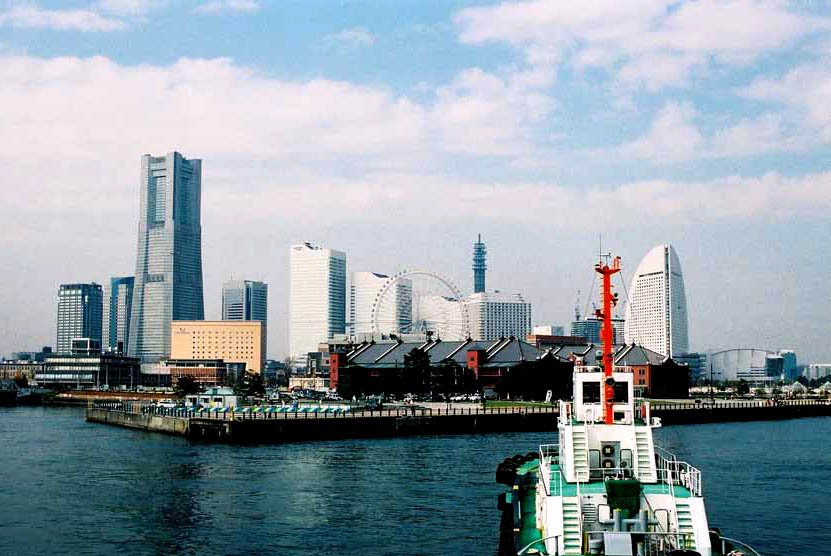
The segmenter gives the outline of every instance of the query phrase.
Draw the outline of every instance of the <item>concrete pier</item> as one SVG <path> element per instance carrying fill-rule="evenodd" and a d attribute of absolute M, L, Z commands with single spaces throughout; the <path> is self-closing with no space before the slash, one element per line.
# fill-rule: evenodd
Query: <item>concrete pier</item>
<path fill-rule="evenodd" d="M 341 413 L 304 411 L 276 413 L 197 412 L 189 410 L 159 408 L 133 402 L 91 402 L 85 415 L 88 421 L 183 436 L 194 440 L 245 444 L 357 438 L 376 438 L 421 435 L 462 434 L 479 434 L 503 432 L 548 432 L 557 430 L 557 410 L 553 407 L 527 406 L 492 408 L 471 407 L 446 409 L 430 409 L 410 408 Z M 797 400 L 778 404 L 759 402 L 724 402 L 711 406 L 688 403 L 654 403 L 651 415 L 661 418 L 664 425 L 786 419 L 806 417 L 831 416 L 831 404 L 818 400 Z"/>

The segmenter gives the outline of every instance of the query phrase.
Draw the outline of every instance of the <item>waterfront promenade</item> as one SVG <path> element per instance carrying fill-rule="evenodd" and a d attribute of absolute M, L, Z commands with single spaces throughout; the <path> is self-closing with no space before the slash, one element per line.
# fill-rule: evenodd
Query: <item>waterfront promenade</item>
<path fill-rule="evenodd" d="M 195 440 L 236 443 L 276 443 L 306 440 L 389 437 L 419 435 L 462 434 L 479 434 L 499 432 L 543 432 L 556 430 L 558 410 L 555 406 L 532 405 L 484 408 L 478 405 L 432 408 L 409 407 L 375 410 L 364 409 L 354 410 L 345 406 L 322 407 L 318 406 L 293 407 L 271 406 L 238 409 L 220 408 L 197 410 L 186 408 L 166 408 L 133 401 L 90 401 L 86 411 L 87 421 L 184 436 Z M 688 401 L 652 403 L 652 415 L 660 418 L 664 425 L 786 419 L 805 417 L 831 416 L 831 404 L 823 400 L 788 400 L 779 402 L 732 400 L 709 405 L 692 403 Z"/>

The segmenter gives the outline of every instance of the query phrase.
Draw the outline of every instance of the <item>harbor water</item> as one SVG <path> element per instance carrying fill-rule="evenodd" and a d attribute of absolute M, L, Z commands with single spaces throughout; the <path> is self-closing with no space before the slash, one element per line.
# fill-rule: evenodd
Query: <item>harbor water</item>
<path fill-rule="evenodd" d="M 68 554 L 113 555 L 189 554 L 486 555 L 496 554 L 499 517 L 495 502 L 502 487 L 494 483 L 495 466 L 508 455 L 527 452 L 550 440 L 550 434 L 503 434 L 299 443 L 241 447 L 192 443 L 182 438 L 86 423 L 81 409 L 23 407 L 0 410 L 0 554 Z M 831 554 L 831 495 L 827 484 L 831 474 L 831 417 L 794 420 L 666 427 L 656 433 L 656 441 L 702 470 L 710 522 L 725 535 L 750 542 L 765 555 Z"/>

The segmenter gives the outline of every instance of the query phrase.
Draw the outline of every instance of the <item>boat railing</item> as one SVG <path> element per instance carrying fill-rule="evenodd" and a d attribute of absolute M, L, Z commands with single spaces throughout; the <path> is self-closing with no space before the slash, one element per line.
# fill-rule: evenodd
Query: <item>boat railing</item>
<path fill-rule="evenodd" d="M 688 533 L 680 536 L 674 533 L 659 531 L 651 531 L 649 532 L 638 532 L 637 535 L 642 536 L 644 540 L 642 552 L 644 556 L 670 556 L 678 550 L 686 546 L 690 546 L 693 540 L 693 535 Z M 589 538 L 596 537 L 601 537 L 610 531 L 600 530 L 584 531 Z"/>
<path fill-rule="evenodd" d="M 560 486 L 561 481 L 559 475 L 557 480 L 553 485 L 551 480 L 552 468 L 556 464 L 559 471 L 560 453 L 560 447 L 558 443 L 544 444 L 539 446 L 541 478 L 547 495 L 559 495 L 561 491 Z M 557 475 L 561 474 L 560 470 Z"/>
<path fill-rule="evenodd" d="M 635 418 L 633 422 L 635 424 L 641 424 L 649 425 L 651 422 L 651 405 L 649 401 L 643 398 L 635 398 Z"/>
<path fill-rule="evenodd" d="M 635 478 L 634 470 L 630 467 L 616 467 L 612 468 L 606 467 L 591 467 L 589 470 L 589 475 L 591 480 L 619 479 Z"/>
<path fill-rule="evenodd" d="M 517 556 L 523 556 L 530 553 L 533 548 L 536 553 L 540 553 L 539 548 L 536 546 L 546 547 L 546 541 L 554 540 L 555 551 L 553 556 L 559 556 L 559 541 L 560 535 L 551 535 L 531 542 L 517 552 Z"/>
<path fill-rule="evenodd" d="M 576 365 L 574 368 L 574 372 L 584 373 L 587 372 L 602 372 L 602 367 L 597 365 Z M 621 366 L 617 365 L 613 367 L 613 372 L 623 372 L 632 373 L 632 366 Z"/>
<path fill-rule="evenodd" d="M 572 402 L 560 400 L 559 403 L 559 411 L 560 421 L 564 423 L 570 423 L 573 418 L 572 407 Z"/>
<path fill-rule="evenodd" d="M 658 446 L 655 446 L 656 467 L 659 481 L 667 485 L 674 494 L 673 486 L 679 485 L 689 490 L 692 495 L 697 497 L 701 497 L 703 492 L 701 474 L 699 469 L 686 462 L 678 460 L 674 454 Z"/>
<path fill-rule="evenodd" d="M 751 552 L 746 556 L 763 556 L 756 550 L 747 544 L 737 540 L 726 537 L 719 536 L 720 546 L 722 554 L 728 554 L 732 551 L 737 550 Z"/>

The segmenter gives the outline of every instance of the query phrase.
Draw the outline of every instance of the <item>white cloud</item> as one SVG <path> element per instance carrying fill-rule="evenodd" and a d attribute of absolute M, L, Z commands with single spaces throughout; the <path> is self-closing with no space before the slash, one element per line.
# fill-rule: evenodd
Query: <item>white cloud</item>
<path fill-rule="evenodd" d="M 487 155 L 520 155 L 533 150 L 532 131 L 553 109 L 553 100 L 537 90 L 540 85 L 549 83 L 550 76 L 514 73 L 503 78 L 476 68 L 463 71 L 449 84 L 440 88 L 437 93 L 438 99 L 431 111 L 432 120 L 437 138 L 442 146 L 451 152 Z"/>
<path fill-rule="evenodd" d="M 485 156 L 508 156 L 533 149 L 532 130 L 553 109 L 550 99 L 534 88 L 548 82 L 545 76 L 518 72 L 503 78 L 476 69 L 462 72 L 449 84 L 438 89 L 434 98 L 420 103 L 382 87 L 319 79 L 302 82 L 278 80 L 226 59 L 182 59 L 169 66 L 122 66 L 104 57 L 39 59 L 25 56 L 0 56 L 0 107 L 0 125 L 16 132 L 0 137 L 0 157 L 42 157 L 68 159 L 111 157 L 131 160 L 137 153 L 165 151 L 173 147 L 208 157 L 289 160 L 298 165 L 324 162 L 376 168 L 420 165 L 424 159 L 452 153 Z"/>
<path fill-rule="evenodd" d="M 607 69 L 623 84 L 658 90 L 664 87 L 686 85 L 693 68 L 718 63 L 730 65 L 749 63 L 765 53 L 789 47 L 805 36 L 831 28 L 831 19 L 809 16 L 779 0 L 703 0 L 678 2 L 674 0 L 597 0 L 589 3 L 577 0 L 534 0 L 522 2 L 506 2 L 491 6 L 462 9 L 454 18 L 462 41 L 469 44 L 504 42 L 522 50 L 530 64 L 552 64 L 571 56 L 576 67 L 594 66 Z"/>
<path fill-rule="evenodd" d="M 354 27 L 356 28 L 345 29 L 336 33 L 328 35 L 324 38 L 324 42 L 332 46 L 336 45 L 348 47 L 356 47 L 371 46 L 375 41 L 375 37 L 366 29 L 362 27 Z"/>
<path fill-rule="evenodd" d="M 227 12 L 245 12 L 249 13 L 258 11 L 260 7 L 258 2 L 254 0 L 213 0 L 200 5 L 194 10 L 196 13 L 209 14 L 215 14 Z"/>
<path fill-rule="evenodd" d="M 97 9 L 107 12 L 122 15 L 130 15 L 132 16 L 145 14 L 150 11 L 161 7 L 167 4 L 167 0 L 98 0 L 97 5 Z"/>
<path fill-rule="evenodd" d="M 764 114 L 755 118 L 745 118 L 732 126 L 716 131 L 710 139 L 706 155 L 713 157 L 731 158 L 804 148 L 805 144 L 801 137 L 786 134 L 783 118 L 780 114 Z"/>
<path fill-rule="evenodd" d="M 672 163 L 692 158 L 704 143 L 704 138 L 694 123 L 695 112 L 691 104 L 685 103 L 667 102 L 663 108 L 659 111 L 646 134 L 616 149 L 620 156 L 647 159 L 659 164 Z"/>
<path fill-rule="evenodd" d="M 799 66 L 793 69 L 780 78 L 761 78 L 739 92 L 744 96 L 752 99 L 778 102 L 787 106 L 807 130 L 811 130 L 824 142 L 831 142 L 831 64 L 825 63 Z"/>
<path fill-rule="evenodd" d="M 70 30 L 86 32 L 106 32 L 122 30 L 126 28 L 126 24 L 121 20 L 103 16 L 93 11 L 80 9 L 76 10 L 50 10 L 42 9 L 32 6 L 16 6 L 0 13 L 0 26 L 9 26 L 23 28 L 35 28 L 61 30 Z"/>
<path fill-rule="evenodd" d="M 744 118 L 733 124 L 717 129 L 708 135 L 703 134 L 695 122 L 697 115 L 691 103 L 681 103 L 669 101 L 656 114 L 648 131 L 640 137 L 605 152 L 620 158 L 632 157 L 649 161 L 655 165 L 671 164 L 696 159 L 750 157 L 769 153 L 802 150 L 810 147 L 811 141 L 800 132 L 789 127 L 781 113 L 764 113 L 756 117 Z"/>

